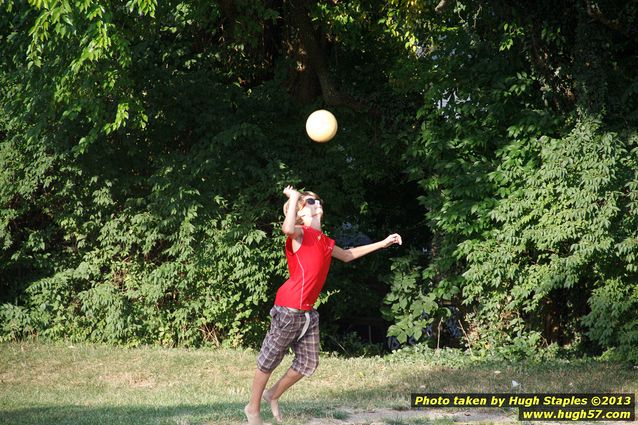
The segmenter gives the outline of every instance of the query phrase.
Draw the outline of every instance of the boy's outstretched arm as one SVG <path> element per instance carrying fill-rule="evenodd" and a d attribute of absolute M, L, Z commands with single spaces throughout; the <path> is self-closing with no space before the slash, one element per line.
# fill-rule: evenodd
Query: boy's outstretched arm
<path fill-rule="evenodd" d="M 402 240 L 400 234 L 392 234 L 382 241 L 366 245 L 350 248 L 345 250 L 335 245 L 333 249 L 332 256 L 337 259 L 344 262 L 349 262 L 382 248 L 386 248 L 394 244 L 402 245 Z"/>

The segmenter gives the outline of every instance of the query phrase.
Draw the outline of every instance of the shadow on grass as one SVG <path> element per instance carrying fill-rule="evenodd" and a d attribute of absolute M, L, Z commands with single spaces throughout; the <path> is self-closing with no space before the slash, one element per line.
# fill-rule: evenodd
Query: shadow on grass
<path fill-rule="evenodd" d="M 206 405 L 146 406 L 46 406 L 9 410 L 0 410 L 0 424 L 25 425 L 43 425 L 47 424 L 64 425 L 138 424 L 201 424 L 237 422 L 242 419 L 240 415 L 243 405 L 236 403 L 221 403 Z"/>
<path fill-rule="evenodd" d="M 219 425 L 242 424 L 246 422 L 243 413 L 244 403 L 214 403 L 200 405 L 154 406 L 45 406 L 10 410 L 0 409 L 0 424 L 23 425 L 108 425 L 121 424 L 134 425 L 167 424 L 190 425 Z M 333 418 L 344 418 L 344 413 L 329 407 L 313 402 L 290 402 L 285 404 L 288 417 L 282 424 L 287 425 L 304 423 L 312 417 Z M 264 421 L 273 423 L 274 420 L 267 407 L 262 405 Z"/>

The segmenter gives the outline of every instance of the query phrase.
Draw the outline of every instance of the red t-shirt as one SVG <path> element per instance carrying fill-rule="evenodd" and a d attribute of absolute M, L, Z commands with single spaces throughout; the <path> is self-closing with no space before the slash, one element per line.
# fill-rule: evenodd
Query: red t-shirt
<path fill-rule="evenodd" d="M 325 235 L 320 231 L 308 226 L 303 226 L 304 232 L 301 247 L 294 253 L 290 236 L 287 240 L 285 248 L 290 277 L 279 289 L 276 294 L 275 305 L 305 310 L 311 310 L 319 295 L 325 282 L 331 262 L 333 248 L 336 242 Z"/>

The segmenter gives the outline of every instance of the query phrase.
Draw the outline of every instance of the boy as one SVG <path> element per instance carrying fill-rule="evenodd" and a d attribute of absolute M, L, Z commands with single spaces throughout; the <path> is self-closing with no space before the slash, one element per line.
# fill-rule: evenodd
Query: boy
<path fill-rule="evenodd" d="M 382 248 L 386 248 L 396 243 L 403 243 L 399 234 L 392 234 L 382 241 L 345 250 L 335 245 L 335 241 L 322 233 L 321 224 L 323 212 L 321 199 L 312 192 L 300 193 L 291 186 L 287 186 L 283 192 L 289 199 L 284 206 L 285 218 L 281 229 L 288 237 L 285 248 L 290 277 L 279 289 L 276 295 L 275 304 L 270 312 L 272 319 L 270 328 L 263 342 L 258 358 L 252 388 L 251 399 L 244 409 L 249 425 L 263 425 L 260 413 L 260 403 L 262 399 L 270 403 L 273 415 L 278 422 L 282 420 L 278 403 L 279 397 L 289 388 L 304 376 L 310 376 L 315 370 L 318 364 L 319 342 L 319 315 L 313 306 L 318 297 L 327 276 L 332 257 L 345 262 L 349 262 Z M 271 373 L 280 363 L 289 347 L 293 348 L 295 355 L 292 365 L 282 378 L 269 389 L 264 391 Z"/>

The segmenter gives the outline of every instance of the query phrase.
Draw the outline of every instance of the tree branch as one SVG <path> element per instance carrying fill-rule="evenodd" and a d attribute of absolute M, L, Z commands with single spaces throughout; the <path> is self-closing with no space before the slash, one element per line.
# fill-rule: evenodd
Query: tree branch
<path fill-rule="evenodd" d="M 436 7 L 435 6 L 435 11 L 438 13 L 443 13 L 445 9 L 446 9 L 453 4 L 454 4 L 455 0 L 440 0 L 440 1 Z"/>
<path fill-rule="evenodd" d="M 293 23 L 299 31 L 299 35 L 302 46 L 306 53 L 311 68 L 317 75 L 324 100 L 328 105 L 335 106 L 345 106 L 357 111 L 361 111 L 367 109 L 366 105 L 347 95 L 342 93 L 337 87 L 331 77 L 325 50 L 322 46 L 310 19 L 309 12 L 308 1 L 297 0 L 291 8 L 291 14 Z"/>
<path fill-rule="evenodd" d="M 598 5 L 590 0 L 585 1 L 587 8 L 587 14 L 591 17 L 598 22 L 615 31 L 619 32 L 628 38 L 634 38 L 636 34 L 633 34 L 618 21 L 617 19 L 611 20 L 604 15 L 601 11 Z"/>

